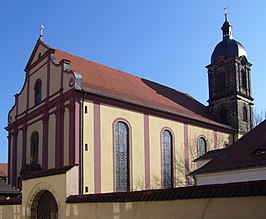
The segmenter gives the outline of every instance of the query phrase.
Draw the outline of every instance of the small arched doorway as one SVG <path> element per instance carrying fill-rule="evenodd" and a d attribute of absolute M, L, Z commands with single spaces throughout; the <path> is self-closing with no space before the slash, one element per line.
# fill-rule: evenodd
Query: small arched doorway
<path fill-rule="evenodd" d="M 45 190 L 40 192 L 36 195 L 36 196 L 35 200 L 32 206 L 32 210 L 33 216 L 35 215 L 37 219 L 57 219 L 59 218 L 58 211 L 58 206 L 56 200 L 52 194 L 52 193 L 47 190 Z"/>

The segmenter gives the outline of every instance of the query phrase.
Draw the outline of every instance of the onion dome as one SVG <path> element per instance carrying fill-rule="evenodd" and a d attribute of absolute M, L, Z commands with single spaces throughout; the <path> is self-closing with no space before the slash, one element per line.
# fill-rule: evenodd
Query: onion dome
<path fill-rule="evenodd" d="M 227 12 L 225 15 L 225 22 L 224 22 L 222 27 L 221 28 L 223 36 L 223 40 L 217 44 L 212 54 L 211 59 L 211 64 L 215 63 L 217 58 L 221 56 L 225 58 L 234 57 L 239 57 L 244 55 L 247 59 L 247 54 L 246 50 L 242 44 L 232 38 L 232 27 L 230 23 L 228 22 L 227 17 Z"/>

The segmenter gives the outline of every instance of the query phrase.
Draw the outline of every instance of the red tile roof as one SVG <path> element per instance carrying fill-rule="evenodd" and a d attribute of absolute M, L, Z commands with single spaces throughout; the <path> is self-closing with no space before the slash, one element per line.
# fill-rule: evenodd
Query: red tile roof
<path fill-rule="evenodd" d="M 232 170 L 245 168 L 250 167 L 261 167 L 266 166 L 266 120 L 253 129 L 229 147 L 225 149 L 217 156 L 207 164 L 191 173 L 191 175 L 214 172 L 217 171 Z"/>
<path fill-rule="evenodd" d="M 8 173 L 8 164 L 6 163 L 0 163 L 0 177 L 7 177 Z"/>
<path fill-rule="evenodd" d="M 210 124 L 229 129 L 231 128 L 219 122 L 210 114 L 205 106 L 187 94 L 154 82 L 108 67 L 79 57 L 57 49 L 55 49 L 55 56 L 58 63 L 64 59 L 70 61 L 70 69 L 82 74 L 83 80 L 82 88 L 86 91 L 95 94 L 142 106 L 161 111 L 170 113 Z"/>

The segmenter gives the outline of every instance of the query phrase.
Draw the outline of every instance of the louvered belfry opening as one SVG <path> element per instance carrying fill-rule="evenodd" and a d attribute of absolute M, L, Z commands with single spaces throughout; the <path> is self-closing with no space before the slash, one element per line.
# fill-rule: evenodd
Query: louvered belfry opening
<path fill-rule="evenodd" d="M 49 191 L 45 191 L 40 197 L 37 206 L 37 218 L 40 219 L 57 219 L 58 217 L 58 208 L 57 203 L 54 197 Z"/>

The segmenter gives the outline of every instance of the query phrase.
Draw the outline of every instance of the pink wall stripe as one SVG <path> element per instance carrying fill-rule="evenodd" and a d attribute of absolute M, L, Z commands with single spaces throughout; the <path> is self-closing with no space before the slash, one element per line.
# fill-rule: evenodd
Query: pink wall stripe
<path fill-rule="evenodd" d="M 23 133 L 22 148 L 22 166 L 26 164 L 26 160 L 27 146 L 26 148 L 27 142 L 27 123 L 25 120 L 23 127 Z"/>
<path fill-rule="evenodd" d="M 95 101 L 94 104 L 94 181 L 95 193 L 100 193 L 101 191 L 101 141 L 100 136 L 101 138 L 100 121 L 100 103 Z"/>
<path fill-rule="evenodd" d="M 80 160 L 79 161 L 80 144 L 80 103 L 76 102 L 75 103 L 75 164 L 79 164 Z M 61 152 L 63 152 L 62 156 L 64 156 L 64 151 Z M 64 123 L 64 121 L 61 122 Z"/>
<path fill-rule="evenodd" d="M 75 130 L 73 129 L 74 125 L 75 118 L 74 115 L 75 117 L 74 110 L 74 105 L 73 103 L 69 106 L 68 110 L 69 108 L 69 164 L 71 165 L 75 164 L 75 158 L 74 160 L 75 155 L 74 140 Z"/>
<path fill-rule="evenodd" d="M 13 136 L 13 151 L 12 166 L 12 181 L 11 185 L 13 186 L 17 186 L 17 137 L 18 133 L 15 129 Z"/>
<path fill-rule="evenodd" d="M 55 145 L 55 167 L 59 167 L 60 165 L 60 157 L 59 159 L 60 153 L 60 146 L 61 148 L 60 141 L 60 134 L 62 126 L 61 128 L 60 123 L 60 111 L 62 110 L 58 109 L 57 108 L 56 115 L 56 137 L 55 142 L 56 140 Z"/>
<path fill-rule="evenodd" d="M 145 163 L 145 188 L 146 190 L 150 189 L 150 151 L 149 130 L 149 115 L 145 114 L 144 114 L 144 145 Z"/>
<path fill-rule="evenodd" d="M 189 183 L 189 179 L 188 175 L 190 170 L 189 169 L 189 155 L 188 140 L 188 124 L 184 124 L 184 151 L 185 167 L 185 181 L 187 186 Z"/>
<path fill-rule="evenodd" d="M 214 131 L 214 149 L 218 149 L 218 145 L 217 136 L 217 131 Z"/>
<path fill-rule="evenodd" d="M 42 167 L 44 170 L 48 168 L 48 132 L 49 122 L 48 118 L 50 118 L 46 115 L 44 115 L 43 122 L 43 146 L 42 163 Z"/>
<path fill-rule="evenodd" d="M 11 174 L 12 176 L 11 169 L 11 164 L 12 166 L 11 161 L 12 161 L 11 154 L 11 136 L 9 131 L 8 140 L 8 183 L 11 184 Z"/>

